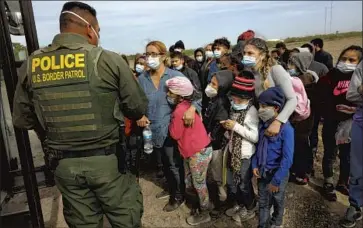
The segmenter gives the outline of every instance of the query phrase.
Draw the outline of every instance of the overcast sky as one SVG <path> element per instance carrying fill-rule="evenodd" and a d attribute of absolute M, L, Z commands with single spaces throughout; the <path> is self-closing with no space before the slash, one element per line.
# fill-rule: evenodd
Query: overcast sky
<path fill-rule="evenodd" d="M 112 51 L 128 54 L 144 51 L 145 44 L 150 40 L 162 40 L 168 47 L 178 40 L 183 40 L 186 48 L 196 48 L 204 45 L 219 37 L 226 36 L 234 44 L 238 35 L 248 29 L 253 29 L 260 36 L 266 39 L 273 39 L 324 33 L 325 15 L 325 7 L 328 7 L 327 24 L 327 33 L 330 33 L 330 1 L 276 1 L 272 2 L 264 1 L 251 2 L 247 1 L 155 1 L 88 1 L 88 3 L 96 9 L 98 19 L 101 29 L 101 46 Z M 58 19 L 62 6 L 66 1 L 33 1 L 33 7 L 40 46 L 48 45 L 59 31 Z M 362 1 L 333 1 L 333 8 L 332 32 L 357 31 L 362 29 Z M 15 37 L 12 41 L 25 43 L 24 38 Z"/>

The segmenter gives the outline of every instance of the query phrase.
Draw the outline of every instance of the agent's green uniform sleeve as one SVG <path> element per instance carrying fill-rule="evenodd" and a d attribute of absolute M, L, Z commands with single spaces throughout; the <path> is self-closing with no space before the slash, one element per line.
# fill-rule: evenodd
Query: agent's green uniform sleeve
<path fill-rule="evenodd" d="M 27 67 L 28 61 L 24 61 L 24 62 L 19 71 L 19 76 L 17 85 L 14 97 L 13 106 L 13 123 L 15 127 L 22 128 L 30 130 L 36 128 L 37 124 L 39 124 L 35 113 L 34 112 L 34 107 L 31 96 L 31 91 L 30 93 L 28 82 Z"/>
<path fill-rule="evenodd" d="M 148 100 L 145 94 L 134 77 L 132 72 L 130 68 L 124 60 L 118 54 L 105 50 L 104 50 L 100 57 L 98 64 L 99 71 L 98 74 L 101 75 L 103 71 L 106 71 L 105 77 L 114 77 L 112 78 L 105 78 L 106 81 L 110 80 L 110 83 L 116 83 L 115 87 L 119 89 L 119 95 L 122 112 L 128 119 L 135 120 L 139 120 L 142 116 L 146 114 Z"/>

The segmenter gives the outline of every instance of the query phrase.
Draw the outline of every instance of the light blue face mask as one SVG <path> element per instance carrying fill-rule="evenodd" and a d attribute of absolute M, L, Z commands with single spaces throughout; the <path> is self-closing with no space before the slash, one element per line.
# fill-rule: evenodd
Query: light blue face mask
<path fill-rule="evenodd" d="M 289 69 L 288 71 L 291 76 L 297 76 L 298 74 L 297 70 L 295 69 Z"/>
<path fill-rule="evenodd" d="M 237 111 L 244 110 L 248 107 L 248 103 L 238 104 L 237 104 L 232 101 L 231 100 L 231 105 L 233 109 Z"/>
<path fill-rule="evenodd" d="M 174 98 L 167 96 L 167 100 L 169 104 L 173 106 L 176 105 L 176 101 L 175 98 Z"/>
<path fill-rule="evenodd" d="M 144 66 L 139 64 L 137 64 L 135 68 L 135 70 L 136 72 L 141 74 L 144 70 Z"/>
<path fill-rule="evenodd" d="M 241 61 L 242 64 L 247 67 L 254 67 L 256 64 L 256 58 L 251 56 L 243 56 L 243 59 Z"/>

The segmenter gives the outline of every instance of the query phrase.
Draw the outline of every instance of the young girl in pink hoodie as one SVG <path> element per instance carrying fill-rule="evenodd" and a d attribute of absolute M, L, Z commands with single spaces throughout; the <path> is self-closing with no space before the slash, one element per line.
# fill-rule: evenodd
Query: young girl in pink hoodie
<path fill-rule="evenodd" d="M 209 145 L 210 141 L 202 121 L 201 117 L 196 114 L 194 123 L 191 127 L 187 127 L 184 125 L 183 116 L 186 110 L 190 107 L 193 93 L 194 91 L 192 83 L 185 77 L 175 77 L 166 81 L 166 85 L 169 91 L 167 97 L 169 104 L 175 107 L 169 127 L 170 136 L 177 141 L 180 153 L 184 159 L 185 181 L 187 191 L 196 190 L 199 200 L 199 212 L 187 218 L 187 223 L 190 225 L 198 225 L 202 223 L 209 222 L 211 219 L 209 212 L 212 207 L 209 199 L 209 195 L 206 180 L 208 166 L 212 156 L 212 149 Z"/>

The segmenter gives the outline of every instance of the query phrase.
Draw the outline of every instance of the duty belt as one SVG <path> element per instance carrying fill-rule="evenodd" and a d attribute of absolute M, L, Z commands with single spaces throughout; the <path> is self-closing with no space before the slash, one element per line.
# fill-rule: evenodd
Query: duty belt
<path fill-rule="evenodd" d="M 116 154 L 117 150 L 117 143 L 103 148 L 94 149 L 90 150 L 78 151 L 62 151 L 62 158 L 79 158 L 83 157 L 102 156 L 106 155 Z"/>

